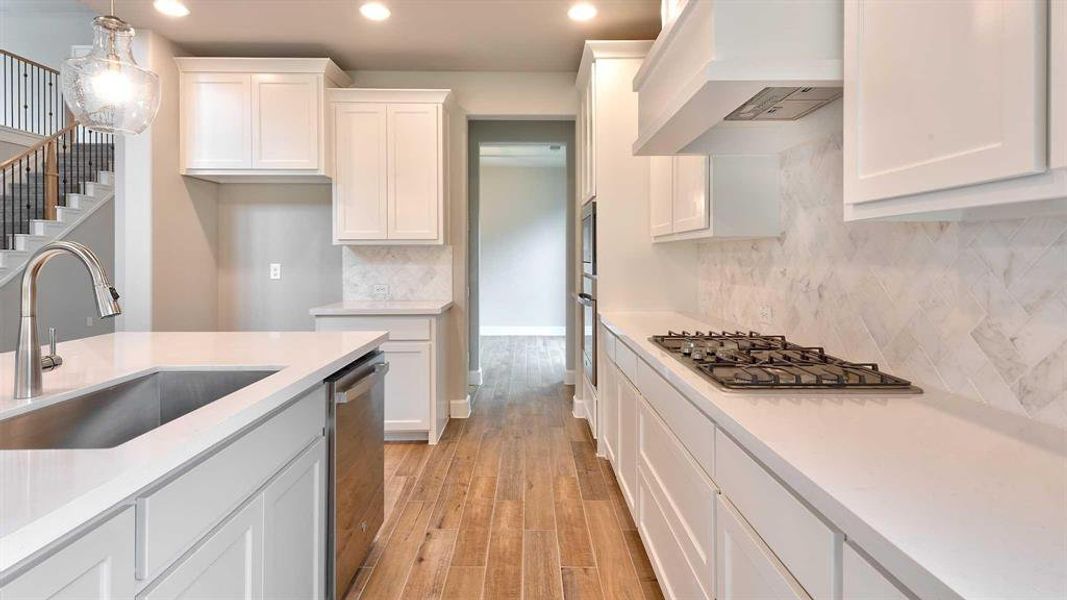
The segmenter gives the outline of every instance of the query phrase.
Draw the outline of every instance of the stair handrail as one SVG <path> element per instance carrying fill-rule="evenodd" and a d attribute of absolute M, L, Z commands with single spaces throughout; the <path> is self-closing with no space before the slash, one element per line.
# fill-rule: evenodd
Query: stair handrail
<path fill-rule="evenodd" d="M 59 70 L 5 49 L 0 48 L 0 84 L 3 90 L 3 102 L 4 110 L 0 114 L 0 125 L 37 135 L 46 136 L 54 133 L 53 129 L 69 124 L 72 120 L 72 116 L 62 99 Z M 34 111 L 30 113 L 31 100 L 35 100 Z M 31 77 L 33 81 L 27 84 Z M 40 96 L 35 99 L 33 95 Z"/>
<path fill-rule="evenodd" d="M 23 151 L 18 154 L 7 159 L 0 163 L 0 171 L 7 169 L 11 165 L 22 160 L 31 155 L 41 148 L 51 143 L 53 144 L 62 137 L 81 125 L 80 122 L 74 121 L 55 133 L 29 146 Z"/>

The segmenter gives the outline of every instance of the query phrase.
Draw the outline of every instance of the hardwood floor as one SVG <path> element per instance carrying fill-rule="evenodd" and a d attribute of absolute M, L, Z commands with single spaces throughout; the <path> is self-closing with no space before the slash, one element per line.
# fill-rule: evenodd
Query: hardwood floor
<path fill-rule="evenodd" d="M 476 389 L 471 418 L 452 420 L 439 444 L 391 443 L 386 446 L 386 521 L 348 596 L 348 600 L 411 599 L 415 600 L 443 598 L 468 600 L 505 598 L 546 599 L 662 599 L 654 574 L 609 464 L 595 455 L 595 443 L 585 422 L 570 416 L 573 387 L 562 384 L 564 345 L 562 337 L 494 337 L 483 339 L 484 385 Z"/>

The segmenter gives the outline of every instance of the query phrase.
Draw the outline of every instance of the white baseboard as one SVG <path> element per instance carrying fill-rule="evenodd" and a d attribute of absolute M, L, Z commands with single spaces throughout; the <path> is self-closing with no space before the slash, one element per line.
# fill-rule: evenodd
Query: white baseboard
<path fill-rule="evenodd" d="M 483 373 L 481 368 L 469 372 L 468 377 L 468 385 L 483 385 Z"/>
<path fill-rule="evenodd" d="M 564 371 L 564 385 L 575 385 L 576 379 L 576 373 L 574 369 L 569 369 Z"/>
<path fill-rule="evenodd" d="M 471 396 L 468 394 L 464 399 L 454 400 L 450 400 L 450 414 L 451 418 L 468 418 L 471 413 Z"/>
<path fill-rule="evenodd" d="M 587 415 L 585 400 L 574 396 L 572 399 L 572 416 L 575 418 L 588 420 Z"/>
<path fill-rule="evenodd" d="M 560 337 L 565 335 L 566 331 L 565 326 L 483 326 L 478 329 L 481 336 L 549 336 Z"/>

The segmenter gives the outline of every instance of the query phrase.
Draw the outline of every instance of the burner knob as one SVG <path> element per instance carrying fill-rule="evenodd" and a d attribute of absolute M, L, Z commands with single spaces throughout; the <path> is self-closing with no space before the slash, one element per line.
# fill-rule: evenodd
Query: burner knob
<path fill-rule="evenodd" d="M 686 356 L 690 356 L 695 348 L 695 343 L 691 340 L 686 340 L 683 344 L 681 348 L 681 353 Z"/>
<path fill-rule="evenodd" d="M 704 359 L 705 354 L 704 353 L 704 349 L 698 346 L 693 348 L 691 354 L 691 358 L 696 361 L 700 361 Z"/>

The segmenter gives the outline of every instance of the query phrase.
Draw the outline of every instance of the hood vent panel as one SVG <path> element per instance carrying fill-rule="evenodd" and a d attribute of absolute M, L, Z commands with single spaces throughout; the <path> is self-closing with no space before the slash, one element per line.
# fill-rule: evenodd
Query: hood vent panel
<path fill-rule="evenodd" d="M 723 119 L 727 121 L 790 121 L 799 119 L 842 96 L 842 87 L 766 87 Z"/>

